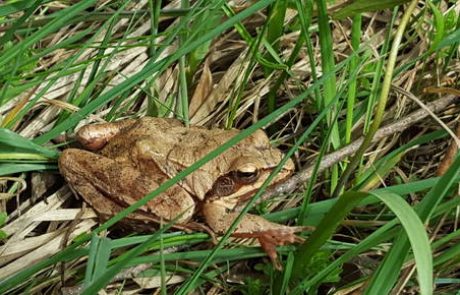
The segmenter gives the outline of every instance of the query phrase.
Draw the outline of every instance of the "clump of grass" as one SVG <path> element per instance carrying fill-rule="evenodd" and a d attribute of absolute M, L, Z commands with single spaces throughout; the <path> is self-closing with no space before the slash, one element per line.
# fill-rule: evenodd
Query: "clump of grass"
<path fill-rule="evenodd" d="M 424 120 L 375 142 L 379 127 L 408 118 L 407 114 L 418 107 L 412 94 L 425 102 L 456 94 L 460 33 L 459 4 L 452 1 L 363 1 L 334 5 L 322 0 L 234 2 L 218 1 L 77 1 L 32 1 L 7 1 L 0 5 L 0 137 L 3 208 L 0 217 L 0 293 L 37 293 L 64 290 L 93 294 L 99 290 L 140 292 L 155 289 L 164 293 L 188 294 L 193 291 L 291 294 L 359 291 L 368 294 L 397 292 L 444 293 L 458 289 L 458 236 L 456 211 L 460 202 L 455 197 L 460 174 L 460 159 L 453 157 L 443 175 L 435 175 L 449 142 L 448 133 L 434 120 Z M 170 229 L 173 221 L 148 235 L 117 233 L 116 223 L 181 179 L 259 128 L 265 128 L 275 143 L 295 160 L 298 170 L 312 169 L 307 181 L 297 182 L 296 190 L 285 189 L 282 197 L 259 202 L 269 185 L 268 181 L 241 212 L 240 217 L 252 210 L 274 221 L 317 227 L 312 233 L 302 233 L 306 243 L 278 248 L 284 267 L 282 272 L 275 271 L 259 248 L 230 239 L 231 230 L 214 246 L 206 233 L 186 233 Z M 236 137 L 186 169 L 135 204 L 99 226 L 93 212 L 74 197 L 57 173 L 56 161 L 60 149 L 72 139 L 73 131 L 86 123 L 147 116 L 176 117 L 188 124 L 244 130 Z M 327 155 L 361 138 L 365 139 L 353 157 L 348 154 L 324 168 Z M 451 128 L 455 128 L 456 106 L 434 111 Z"/>

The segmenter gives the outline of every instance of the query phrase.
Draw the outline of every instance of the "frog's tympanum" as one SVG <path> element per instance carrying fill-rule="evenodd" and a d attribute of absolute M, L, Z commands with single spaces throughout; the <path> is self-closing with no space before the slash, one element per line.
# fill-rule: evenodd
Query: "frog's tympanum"
<path fill-rule="evenodd" d="M 59 160 L 59 167 L 66 180 L 101 217 L 108 218 L 137 201 L 157 188 L 163 183 L 236 135 L 239 130 L 208 129 L 194 126 L 186 127 L 176 119 L 146 117 L 138 120 L 126 120 L 113 123 L 90 125 L 81 128 L 77 134 L 77 139 L 87 150 L 70 148 L 63 151 Z M 150 223 L 176 219 L 179 224 L 186 225 L 195 214 L 201 214 L 209 227 L 217 234 L 222 234 L 227 230 L 239 213 L 232 210 L 240 202 L 250 198 L 282 159 L 283 155 L 278 149 L 271 147 L 269 140 L 265 133 L 259 130 L 204 165 L 130 215 L 128 219 Z M 276 266 L 280 267 L 274 246 L 292 243 L 300 239 L 294 234 L 301 228 L 276 224 L 256 215 L 246 214 L 232 236 L 257 238 Z M 294 164 L 290 159 L 278 175 L 273 183 L 282 181 L 294 171 Z"/>

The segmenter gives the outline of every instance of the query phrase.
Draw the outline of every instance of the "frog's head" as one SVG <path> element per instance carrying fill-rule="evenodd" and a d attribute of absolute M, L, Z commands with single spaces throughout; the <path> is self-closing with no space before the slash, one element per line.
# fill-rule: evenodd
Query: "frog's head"
<path fill-rule="evenodd" d="M 284 155 L 279 149 L 272 147 L 266 134 L 261 129 L 239 143 L 216 159 L 221 163 L 229 163 L 225 165 L 225 169 L 220 169 L 221 173 L 214 181 L 212 187 L 206 194 L 206 198 L 221 198 L 237 200 L 245 200 L 252 196 L 261 186 L 273 171 L 280 163 Z M 269 185 L 272 185 L 281 182 L 291 175 L 295 169 L 293 161 L 290 158 L 276 175 Z"/>

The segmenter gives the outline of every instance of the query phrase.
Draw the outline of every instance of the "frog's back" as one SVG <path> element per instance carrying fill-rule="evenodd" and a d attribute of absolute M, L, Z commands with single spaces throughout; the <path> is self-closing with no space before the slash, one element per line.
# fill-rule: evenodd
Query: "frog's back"
<path fill-rule="evenodd" d="M 111 158 L 117 158 L 121 159 L 125 158 L 130 159 L 132 154 L 133 149 L 136 145 L 136 142 L 149 138 L 161 142 L 165 137 L 165 135 L 170 128 L 175 127 L 183 126 L 181 122 L 175 119 L 169 118 L 144 117 L 137 120 L 136 123 L 123 130 L 108 142 L 108 144 L 101 150 L 101 154 Z"/>

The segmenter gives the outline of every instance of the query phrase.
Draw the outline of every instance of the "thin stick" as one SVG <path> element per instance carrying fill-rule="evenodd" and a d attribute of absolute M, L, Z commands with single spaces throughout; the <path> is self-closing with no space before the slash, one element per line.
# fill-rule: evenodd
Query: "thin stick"
<path fill-rule="evenodd" d="M 302 184 L 309 180 L 312 175 L 315 163 L 309 163 L 297 173 L 286 181 L 277 185 L 269 190 L 262 196 L 258 202 L 269 199 L 273 196 L 285 193 L 289 193 L 293 191 Z M 415 123 L 427 117 L 429 114 L 426 109 L 420 109 L 409 114 L 404 118 L 380 128 L 375 134 L 372 140 L 372 143 L 379 141 L 386 137 L 403 131 Z M 318 173 L 323 171 L 351 155 L 357 151 L 363 142 L 363 136 L 348 145 L 338 150 L 323 157 L 318 169 Z M 457 95 L 448 95 L 426 105 L 429 110 L 434 113 L 444 110 L 449 105 L 460 100 Z M 241 208 L 239 205 L 237 209 Z"/>
<path fill-rule="evenodd" d="M 401 94 L 406 96 L 415 102 L 422 108 L 424 108 L 433 119 L 450 135 L 457 145 L 459 148 L 460 146 L 460 141 L 455 133 L 438 117 L 423 103 L 420 99 L 410 92 L 396 85 L 393 85 L 392 88 Z"/>

